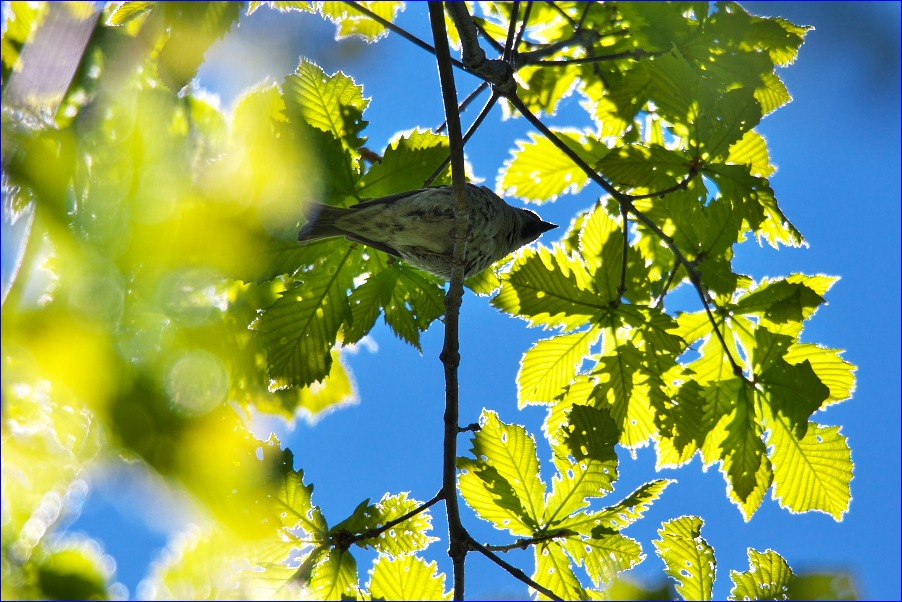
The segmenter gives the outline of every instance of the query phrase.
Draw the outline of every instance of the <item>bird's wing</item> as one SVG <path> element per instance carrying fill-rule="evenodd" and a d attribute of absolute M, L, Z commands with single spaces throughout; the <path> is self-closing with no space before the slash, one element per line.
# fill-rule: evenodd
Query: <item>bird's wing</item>
<path fill-rule="evenodd" d="M 387 196 L 364 201 L 355 205 L 351 206 L 351 209 L 363 208 L 394 203 L 405 198 L 421 193 L 429 189 L 419 189 L 395 194 Z"/>
<path fill-rule="evenodd" d="M 400 253 L 392 247 L 384 243 L 371 240 L 342 230 L 342 235 L 349 241 L 360 243 L 384 252 L 395 257 L 401 257 Z"/>

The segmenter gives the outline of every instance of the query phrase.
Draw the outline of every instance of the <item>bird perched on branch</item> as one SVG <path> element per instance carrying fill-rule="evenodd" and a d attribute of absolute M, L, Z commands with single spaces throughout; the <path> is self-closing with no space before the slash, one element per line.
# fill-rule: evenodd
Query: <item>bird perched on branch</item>
<path fill-rule="evenodd" d="M 412 265 L 450 281 L 453 264 L 454 195 L 451 186 L 440 186 L 406 192 L 366 201 L 348 208 L 341 208 L 317 204 L 310 205 L 307 213 L 308 222 L 299 232 L 298 239 L 300 244 L 332 237 L 343 237 L 404 259 Z M 543 233 L 558 226 L 544 221 L 535 212 L 510 206 L 487 187 L 467 184 L 465 189 L 469 212 L 469 223 L 463 277 L 473 276 L 522 246 L 531 243 Z"/>

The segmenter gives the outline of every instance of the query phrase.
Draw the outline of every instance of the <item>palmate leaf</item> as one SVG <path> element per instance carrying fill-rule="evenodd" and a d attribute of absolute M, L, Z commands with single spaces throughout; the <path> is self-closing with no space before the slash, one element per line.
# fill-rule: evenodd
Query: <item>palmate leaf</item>
<path fill-rule="evenodd" d="M 541 246 L 536 249 L 528 248 L 522 252 L 509 272 L 504 275 L 501 291 L 492 300 L 492 305 L 505 312 L 523 317 L 532 325 L 555 326 L 573 329 L 587 322 L 594 316 L 609 309 L 606 303 L 592 291 L 591 278 L 580 260 L 567 253 L 559 245 L 551 249 Z"/>
<path fill-rule="evenodd" d="M 420 350 L 419 333 L 427 329 L 432 322 L 444 313 L 444 292 L 434 280 L 407 266 L 396 265 L 373 274 L 361 285 L 353 291 L 348 301 L 351 309 L 351 322 L 344 332 L 344 344 L 356 343 L 370 331 L 380 313 L 384 314 L 385 321 L 398 337 Z"/>
<path fill-rule="evenodd" d="M 600 172 L 620 189 L 640 189 L 644 191 L 662 190 L 673 186 L 686 177 L 689 173 L 689 165 L 692 158 L 689 154 L 671 150 L 657 145 L 629 145 L 611 151 L 599 163 Z"/>
<path fill-rule="evenodd" d="M 792 512 L 820 511 L 830 515 L 839 522 L 849 508 L 851 500 L 850 483 L 853 477 L 854 466 L 847 438 L 840 434 L 840 427 L 827 427 L 811 422 L 803 438 L 796 438 L 791 425 L 784 417 L 776 416 L 768 420 L 769 437 L 767 443 L 772 448 L 771 457 L 774 468 L 774 488 L 773 497 Z"/>
<path fill-rule="evenodd" d="M 734 586 L 731 591 L 730 600 L 775 600 L 787 599 L 791 581 L 795 578 L 792 570 L 783 558 L 777 553 L 772 550 L 766 550 L 763 554 L 751 548 L 748 550 L 749 566 L 749 571 L 745 572 L 731 571 L 731 576 Z"/>
<path fill-rule="evenodd" d="M 315 271 L 306 272 L 302 281 L 283 293 L 281 297 L 263 313 L 252 326 L 258 333 L 267 352 L 270 378 L 275 389 L 289 386 L 306 386 L 323 379 L 329 372 L 332 362 L 331 351 L 340 327 L 351 315 L 347 294 L 359 263 L 359 251 L 347 246 L 344 251 L 324 257 Z"/>
<path fill-rule="evenodd" d="M 602 204 L 598 203 L 588 215 L 579 234 L 579 248 L 586 266 L 594 276 L 595 288 L 602 299 L 612 303 L 620 298 L 621 277 L 623 261 L 623 231 L 620 221 L 610 216 Z"/>
<path fill-rule="evenodd" d="M 498 529 L 506 529 L 514 535 L 529 536 L 533 534 L 535 527 L 523 505 L 510 484 L 499 474 L 498 470 L 488 464 L 467 458 L 458 458 L 457 465 L 459 471 L 458 486 L 461 494 L 466 502 L 480 518 L 495 525 Z"/>
<path fill-rule="evenodd" d="M 704 521 L 697 516 L 684 516 L 664 523 L 658 533 L 661 539 L 653 541 L 657 553 L 666 564 L 665 572 L 677 582 L 676 591 L 685 600 L 713 600 L 713 587 L 716 574 L 716 562 L 714 550 L 700 534 Z"/>
<path fill-rule="evenodd" d="M 626 447 L 633 448 L 642 446 L 656 433 L 655 420 L 655 410 L 651 403 L 650 393 L 655 384 L 650 383 L 643 365 L 645 359 L 642 352 L 630 341 L 616 345 L 614 336 L 606 336 L 604 351 L 592 373 L 597 383 L 592 395 L 593 405 L 609 408 L 621 432 L 620 442 Z"/>
<path fill-rule="evenodd" d="M 562 335 L 539 341 L 525 353 L 520 363 L 520 369 L 517 375 L 519 408 L 531 404 L 550 404 L 563 388 L 572 382 L 578 372 L 592 345 L 596 343 L 601 334 L 600 330 L 594 328 L 586 331 Z"/>
<path fill-rule="evenodd" d="M 829 395 L 829 389 L 822 383 L 809 362 L 806 360 L 798 364 L 790 364 L 784 361 L 780 361 L 759 375 L 758 380 L 764 390 L 763 399 L 790 424 L 796 437 L 801 439 L 807 430 L 809 417 L 820 408 Z"/>
<path fill-rule="evenodd" d="M 645 557 L 640 544 L 633 539 L 614 532 L 598 538 L 588 539 L 570 537 L 565 540 L 562 545 L 575 564 L 584 566 L 594 585 L 601 586 L 611 583 L 620 572 L 630 569 L 642 562 Z"/>
<path fill-rule="evenodd" d="M 241 6 L 236 3 L 200 2 L 196 3 L 175 4 L 167 3 L 158 4 L 153 10 L 163 10 L 166 25 L 170 31 L 169 38 L 160 50 L 158 67 L 161 80 L 170 90 L 177 93 L 195 77 L 209 47 L 218 39 L 224 36 L 238 19 Z"/>
<path fill-rule="evenodd" d="M 373 600 L 451 600 L 451 592 L 445 592 L 445 575 L 438 572 L 438 562 L 428 563 L 421 558 L 411 555 L 396 557 L 381 556 L 376 559 L 368 588 Z"/>

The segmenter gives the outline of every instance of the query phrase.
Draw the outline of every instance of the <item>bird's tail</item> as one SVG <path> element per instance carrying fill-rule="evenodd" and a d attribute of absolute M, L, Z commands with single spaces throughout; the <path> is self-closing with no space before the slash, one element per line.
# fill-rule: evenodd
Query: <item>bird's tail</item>
<path fill-rule="evenodd" d="M 335 225 L 336 220 L 346 214 L 350 210 L 316 203 L 309 203 L 304 210 L 305 217 L 308 221 L 299 232 L 297 240 L 301 243 L 314 241 L 326 238 L 344 236 L 345 232 Z"/>

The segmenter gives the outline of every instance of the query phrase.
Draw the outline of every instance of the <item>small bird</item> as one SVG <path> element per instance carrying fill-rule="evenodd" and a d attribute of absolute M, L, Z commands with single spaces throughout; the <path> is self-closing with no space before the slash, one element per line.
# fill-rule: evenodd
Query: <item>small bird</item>
<path fill-rule="evenodd" d="M 332 237 L 343 237 L 403 259 L 412 265 L 450 281 L 453 264 L 454 197 L 451 186 L 439 186 L 400 193 L 359 203 L 347 209 L 313 203 L 307 211 L 308 222 L 299 232 L 298 239 L 301 244 Z M 544 221 L 535 212 L 510 206 L 487 187 L 467 184 L 465 189 L 469 212 L 469 231 L 464 262 L 464 278 L 473 276 L 522 246 L 533 242 L 543 233 L 558 226 Z"/>

